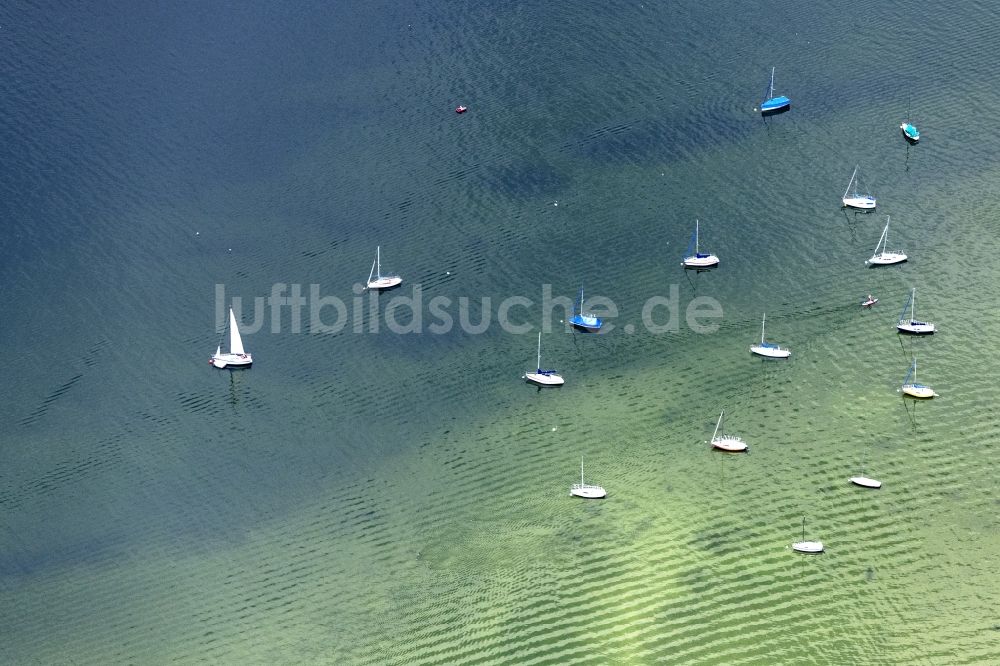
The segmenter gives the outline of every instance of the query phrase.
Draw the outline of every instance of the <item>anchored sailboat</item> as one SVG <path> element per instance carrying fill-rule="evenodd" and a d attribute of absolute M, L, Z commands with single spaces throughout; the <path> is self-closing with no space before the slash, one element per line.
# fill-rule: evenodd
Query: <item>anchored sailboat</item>
<path fill-rule="evenodd" d="M 241 368 L 249 367 L 252 363 L 252 358 L 251 354 L 245 352 L 233 310 L 230 307 L 229 314 L 229 352 L 223 353 L 221 349 L 221 342 L 214 354 L 209 360 L 209 363 L 220 369 L 228 367 Z"/>
<path fill-rule="evenodd" d="M 579 312 L 576 313 L 568 320 L 571 325 L 579 329 L 591 332 L 598 331 L 602 325 L 602 320 L 593 314 L 583 312 L 583 289 L 581 286 L 579 302 Z"/>
<path fill-rule="evenodd" d="M 387 289 L 401 284 L 402 278 L 397 275 L 382 275 L 380 269 L 380 246 L 378 246 L 376 259 L 373 261 L 373 265 L 367 283 L 367 288 L 376 290 Z"/>
<path fill-rule="evenodd" d="M 699 245 L 699 221 L 696 219 L 696 228 L 690 242 L 682 262 L 682 265 L 687 268 L 703 269 L 713 267 L 718 265 L 720 260 L 716 255 L 709 253 L 701 253 Z"/>
<path fill-rule="evenodd" d="M 823 552 L 824 547 L 821 541 L 809 541 L 805 540 L 805 517 L 803 517 L 802 524 L 802 540 L 798 542 L 793 542 L 792 549 L 798 552 L 815 554 Z"/>
<path fill-rule="evenodd" d="M 930 399 L 939 395 L 929 386 L 917 383 L 916 378 L 917 362 L 915 357 L 908 372 L 903 381 L 901 390 L 904 394 L 914 398 L 923 399 Z"/>
<path fill-rule="evenodd" d="M 732 435 L 719 434 L 720 427 L 722 423 L 724 415 L 724 409 L 720 415 L 714 434 L 711 441 L 711 445 L 715 448 L 723 451 L 736 453 L 740 452 L 744 452 L 748 450 L 748 446 L 745 441 L 739 437 Z"/>
<path fill-rule="evenodd" d="M 876 208 L 876 199 L 867 189 L 863 192 L 859 191 L 860 181 L 858 177 L 859 164 L 855 169 L 845 192 L 842 198 L 843 206 L 857 209 L 868 210 Z"/>
<path fill-rule="evenodd" d="M 864 263 L 869 266 L 882 265 L 889 265 L 907 261 L 908 258 L 906 254 L 900 251 L 887 251 L 887 234 L 890 219 L 887 215 L 887 222 L 872 257 Z"/>
<path fill-rule="evenodd" d="M 774 77 L 775 69 L 773 66 L 768 88 L 764 99 L 761 104 L 761 111 L 762 115 L 787 110 L 790 106 L 790 99 L 785 96 L 774 96 Z"/>
<path fill-rule="evenodd" d="M 579 484 L 572 484 L 569 495 L 586 499 L 600 499 L 606 497 L 606 492 L 604 488 L 598 485 L 588 484 L 584 482 L 583 459 L 581 456 L 581 480 Z"/>
<path fill-rule="evenodd" d="M 917 335 L 926 335 L 935 333 L 936 329 L 935 323 L 919 321 L 915 319 L 915 288 L 912 288 L 910 296 L 904 305 L 897 324 L 897 330 L 902 333 Z M 909 316 L 906 315 L 909 310 Z"/>
<path fill-rule="evenodd" d="M 882 487 L 882 482 L 864 475 L 865 454 L 863 455 L 860 472 L 857 476 L 850 477 L 849 480 L 852 484 L 862 487 L 873 489 L 878 489 Z M 865 455 L 867 452 L 866 448 Z"/>
<path fill-rule="evenodd" d="M 773 343 L 765 342 L 764 331 L 764 326 L 766 319 L 766 312 L 762 318 L 761 342 L 750 347 L 751 352 L 758 355 L 771 358 L 788 358 L 791 353 L 788 349 L 782 348 L 778 345 Z"/>
<path fill-rule="evenodd" d="M 537 364 L 535 372 L 525 372 L 522 377 L 528 382 L 535 384 L 539 386 L 548 387 L 563 386 L 564 380 L 562 376 L 558 374 L 556 370 L 543 370 L 541 366 L 540 357 L 541 330 L 538 334 Z"/>

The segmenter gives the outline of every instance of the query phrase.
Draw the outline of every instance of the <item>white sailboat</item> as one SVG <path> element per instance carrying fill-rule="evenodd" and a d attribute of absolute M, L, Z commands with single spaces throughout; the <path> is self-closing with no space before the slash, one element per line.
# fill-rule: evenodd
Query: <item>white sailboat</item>
<path fill-rule="evenodd" d="M 858 176 L 859 164 L 853 172 L 851 179 L 842 198 L 843 206 L 857 209 L 868 210 L 876 208 L 876 198 L 868 192 L 859 192 L 859 180 Z"/>
<path fill-rule="evenodd" d="M 581 480 L 579 484 L 572 484 L 569 495 L 586 499 L 600 499 L 606 497 L 606 492 L 604 488 L 598 485 L 587 484 L 584 480 L 583 465 L 583 458 L 581 458 Z"/>
<path fill-rule="evenodd" d="M 887 251 L 887 231 L 889 227 L 890 217 L 887 216 L 887 222 L 872 257 L 864 263 L 869 266 L 882 265 L 891 265 L 907 261 L 907 255 L 900 251 Z"/>
<path fill-rule="evenodd" d="M 917 365 L 915 357 L 907 374 L 904 379 L 900 390 L 906 395 L 914 398 L 923 399 L 929 399 L 939 395 L 929 386 L 917 383 L 916 375 Z"/>
<path fill-rule="evenodd" d="M 209 359 L 209 363 L 213 365 L 217 368 L 236 367 L 249 367 L 252 363 L 252 358 L 251 354 L 245 352 L 233 310 L 230 307 L 229 314 L 229 352 L 223 353 L 221 349 L 221 342 L 214 355 Z"/>
<path fill-rule="evenodd" d="M 684 258 L 683 257 L 682 265 L 687 268 L 694 268 L 699 269 L 710 268 L 718 265 L 720 260 L 716 255 L 709 253 L 701 253 L 699 243 L 699 221 L 696 219 L 696 227 L 695 231 Z"/>
<path fill-rule="evenodd" d="M 758 355 L 770 358 L 788 358 L 791 354 L 790 350 L 783 348 L 776 344 L 765 342 L 764 331 L 764 326 L 766 319 L 766 312 L 762 320 L 761 342 L 750 347 L 751 352 Z"/>
<path fill-rule="evenodd" d="M 720 437 L 719 431 L 724 415 L 724 409 L 720 415 L 711 443 L 712 447 L 723 451 L 736 453 L 741 452 L 745 452 L 749 449 L 747 443 L 739 437 L 732 435 L 726 435 L 723 433 Z"/>
<path fill-rule="evenodd" d="M 378 246 L 376 259 L 373 261 L 373 265 L 367 283 L 367 288 L 378 290 L 391 288 L 401 284 L 402 278 L 397 275 L 382 275 L 380 269 L 380 246 Z"/>
<path fill-rule="evenodd" d="M 934 323 L 920 321 L 915 319 L 915 288 L 912 288 L 910 296 L 906 302 L 900 314 L 899 320 L 896 327 L 899 332 L 917 335 L 926 335 L 935 333 L 936 327 Z"/>
<path fill-rule="evenodd" d="M 798 542 L 793 542 L 791 548 L 797 552 L 814 554 L 823 552 L 824 547 L 821 541 L 807 541 L 805 538 L 805 517 L 803 517 L 802 524 L 802 540 Z"/>
<path fill-rule="evenodd" d="M 851 477 L 848 480 L 853 484 L 862 487 L 873 489 L 878 489 L 882 487 L 882 482 L 864 475 L 864 455 L 863 455 L 861 467 L 859 475 Z"/>
<path fill-rule="evenodd" d="M 522 377 L 528 382 L 544 387 L 550 387 L 561 386 L 565 383 L 563 377 L 554 370 L 543 370 L 541 366 L 540 357 L 540 351 L 541 331 L 538 332 L 538 343 L 536 371 L 532 372 L 525 372 Z"/>

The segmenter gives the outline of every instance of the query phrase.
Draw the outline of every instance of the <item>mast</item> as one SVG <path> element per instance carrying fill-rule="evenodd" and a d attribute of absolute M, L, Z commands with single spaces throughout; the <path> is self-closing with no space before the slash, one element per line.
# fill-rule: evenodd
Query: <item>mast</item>
<path fill-rule="evenodd" d="M 585 485 L 584 481 L 583 462 L 583 458 L 581 455 L 581 486 Z"/>
<path fill-rule="evenodd" d="M 537 366 L 538 372 L 541 372 L 540 355 L 540 345 L 541 331 L 539 331 L 538 338 Z"/>
<path fill-rule="evenodd" d="M 376 260 L 377 266 L 377 279 L 381 279 L 380 268 L 380 246 L 377 246 L 377 256 Z"/>
<path fill-rule="evenodd" d="M 852 174 L 852 176 L 848 186 L 844 194 L 845 199 L 850 191 L 851 187 L 854 182 L 859 166 L 858 164 Z"/>
<path fill-rule="evenodd" d="M 768 95 L 768 99 L 769 99 L 773 98 L 773 90 L 774 86 L 773 85 L 774 79 L 775 67 L 772 67 L 772 71 Z"/>
<path fill-rule="evenodd" d="M 763 347 L 764 343 L 764 324 L 766 320 L 766 312 L 763 314 L 762 321 L 761 346 L 762 345 Z"/>
<path fill-rule="evenodd" d="M 805 518 L 803 515 L 802 524 L 802 540 L 805 541 Z"/>
<path fill-rule="evenodd" d="M 695 256 L 699 255 L 699 222 L 696 218 L 695 248 Z"/>
<path fill-rule="evenodd" d="M 912 288 L 911 295 L 911 321 L 916 320 L 915 313 L 915 288 Z"/>
<path fill-rule="evenodd" d="M 372 277 L 374 273 L 376 265 L 376 261 L 373 261 L 373 263 L 367 283 L 370 284 L 372 280 Z"/>
<path fill-rule="evenodd" d="M 714 441 L 718 432 L 724 413 L 724 409 L 720 414 L 715 431 L 714 431 L 712 439 Z"/>

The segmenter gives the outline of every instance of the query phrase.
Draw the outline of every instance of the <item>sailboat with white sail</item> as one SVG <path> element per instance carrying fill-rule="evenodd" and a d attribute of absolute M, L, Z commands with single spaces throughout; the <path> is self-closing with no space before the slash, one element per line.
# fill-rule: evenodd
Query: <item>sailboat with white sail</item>
<path fill-rule="evenodd" d="M 552 387 L 561 386 L 565 383 L 563 377 L 554 370 L 550 369 L 546 370 L 541 368 L 540 353 L 541 331 L 538 332 L 538 341 L 536 371 L 532 372 L 526 372 L 521 376 L 524 380 L 542 387 Z"/>
<path fill-rule="evenodd" d="M 915 335 L 927 335 L 935 333 L 936 329 L 935 323 L 920 321 L 915 318 L 915 288 L 912 288 L 910 296 L 904 304 L 896 327 L 899 332 Z"/>
<path fill-rule="evenodd" d="M 696 227 L 682 262 L 682 265 L 686 268 L 705 269 L 714 267 L 718 265 L 720 261 L 716 255 L 709 253 L 704 253 L 700 252 L 700 242 L 699 221 L 696 219 Z"/>
<path fill-rule="evenodd" d="M 887 221 L 872 257 L 864 263 L 869 266 L 890 265 L 905 262 L 908 258 L 906 254 L 901 251 L 894 250 L 892 251 L 887 250 L 887 232 L 889 227 L 890 217 L 887 215 Z"/>
<path fill-rule="evenodd" d="M 224 353 L 221 349 L 221 341 L 216 351 L 209 360 L 209 363 L 220 369 L 228 367 L 239 368 L 251 367 L 253 357 L 245 351 L 234 312 L 230 307 L 229 312 L 229 351 Z"/>
<path fill-rule="evenodd" d="M 858 173 L 859 169 L 859 164 L 854 171 L 848 185 L 842 198 L 843 206 L 856 209 L 869 210 L 876 208 L 876 198 L 866 189 L 862 192 Z"/>
<path fill-rule="evenodd" d="M 584 480 L 583 459 L 581 456 L 581 479 L 579 484 L 572 484 L 569 495 L 586 499 L 601 499 L 606 497 L 606 491 L 602 486 L 591 484 L 587 484 Z"/>
<path fill-rule="evenodd" d="M 901 388 L 902 393 L 908 396 L 919 399 L 930 399 L 939 395 L 929 386 L 918 383 L 916 375 L 917 371 L 917 362 L 915 357 L 912 362 L 911 366 L 904 379 Z"/>
<path fill-rule="evenodd" d="M 759 344 L 752 345 L 749 350 L 755 354 L 770 358 L 788 358 L 791 354 L 790 350 L 781 347 L 774 343 L 765 342 L 765 337 L 764 330 L 766 318 L 765 312 L 762 321 L 761 340 Z"/>
<path fill-rule="evenodd" d="M 369 277 L 366 284 L 367 289 L 380 290 L 392 288 L 402 283 L 402 278 L 398 275 L 393 274 L 385 275 L 381 275 L 380 258 L 380 246 L 377 246 L 377 254 L 372 266 Z"/>
<path fill-rule="evenodd" d="M 724 428 L 721 436 L 719 433 L 724 417 L 724 409 L 720 416 L 714 433 L 711 442 L 713 448 L 732 453 L 748 452 L 748 446 L 746 442 L 738 436 L 724 434 Z"/>

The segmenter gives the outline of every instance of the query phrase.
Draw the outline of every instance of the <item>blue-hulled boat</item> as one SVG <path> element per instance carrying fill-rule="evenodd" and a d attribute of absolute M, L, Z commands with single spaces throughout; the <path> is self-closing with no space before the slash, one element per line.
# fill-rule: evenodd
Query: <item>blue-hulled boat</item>
<path fill-rule="evenodd" d="M 579 302 L 579 311 L 569 319 L 569 323 L 573 326 L 579 329 L 592 332 L 597 331 L 601 328 L 603 321 L 593 314 L 583 312 L 583 289 L 581 286 Z"/>
<path fill-rule="evenodd" d="M 901 131 L 907 140 L 913 143 L 919 142 L 920 137 L 920 133 L 918 129 L 909 122 L 903 122 L 900 126 Z"/>
<path fill-rule="evenodd" d="M 786 110 L 790 108 L 790 99 L 785 96 L 774 96 L 774 76 L 775 68 L 773 67 L 769 86 L 764 100 L 761 104 L 761 113 L 764 114 L 774 113 Z"/>

